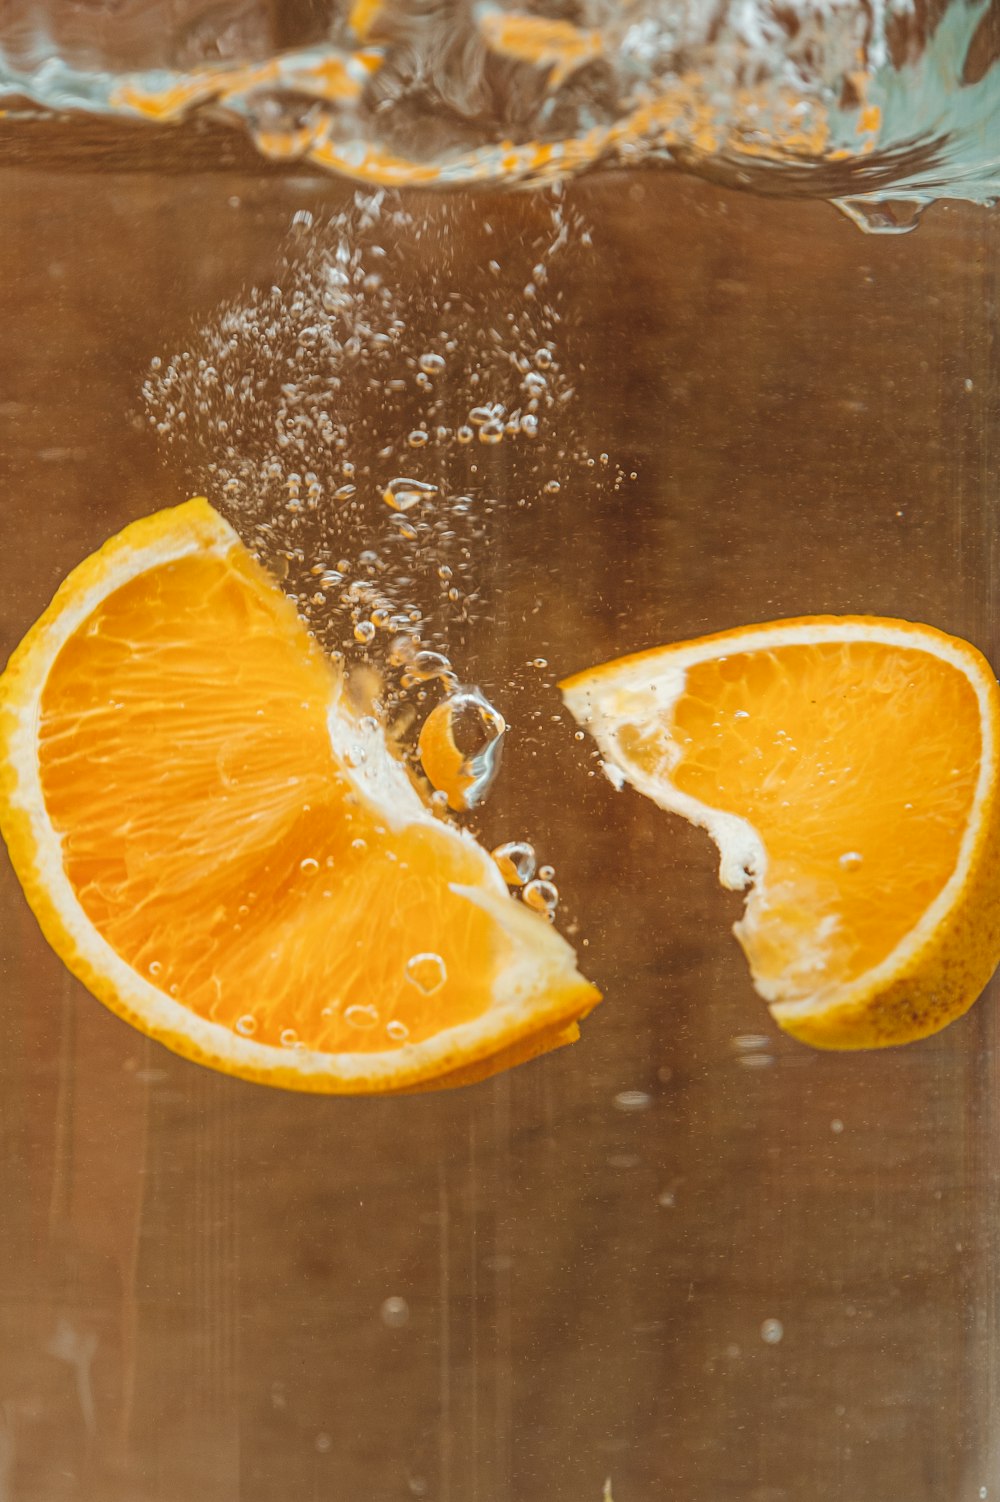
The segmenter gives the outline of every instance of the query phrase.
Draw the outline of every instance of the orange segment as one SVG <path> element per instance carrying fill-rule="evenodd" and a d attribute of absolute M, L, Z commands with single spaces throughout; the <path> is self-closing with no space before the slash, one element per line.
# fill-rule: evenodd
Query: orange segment
<path fill-rule="evenodd" d="M 913 623 L 868 619 L 809 618 L 748 628 L 623 659 L 568 681 L 563 690 L 571 710 L 596 736 L 608 761 L 653 800 L 707 828 L 720 847 L 724 885 L 753 888 L 736 933 L 748 956 L 755 984 L 783 1027 L 815 1043 L 849 1047 L 902 1041 L 934 1030 L 970 1005 L 1000 958 L 1000 896 L 997 776 L 998 689 L 990 667 L 970 645 Z"/>
<path fill-rule="evenodd" d="M 375 1051 L 391 1046 L 402 1024 L 414 1043 L 490 1007 L 489 972 L 478 960 L 498 947 L 486 914 L 445 887 L 426 914 L 426 885 L 453 840 L 434 825 L 421 823 L 393 834 L 363 810 L 335 759 L 324 717 L 331 694 L 331 671 L 281 597 L 261 590 L 250 560 L 192 556 L 146 572 L 108 597 L 59 653 L 41 696 L 38 740 L 41 786 L 49 817 L 62 842 L 64 869 L 88 917 L 122 958 L 205 1018 L 235 1027 L 240 1019 L 259 1041 L 277 1045 L 290 1028 L 307 1047 Z M 453 881 L 480 879 L 479 861 L 459 842 L 445 859 Z M 416 932 L 424 952 L 448 947 L 451 966 L 409 966 Z M 220 648 L 219 626 L 228 620 L 234 633 L 235 659 Z"/>
<path fill-rule="evenodd" d="M 480 1065 L 535 1038 L 561 1035 L 597 998 L 575 972 L 568 946 L 510 898 L 490 858 L 468 837 L 431 816 L 401 766 L 391 758 L 378 725 L 349 708 L 340 680 L 287 601 L 206 502 L 193 502 L 134 524 L 74 574 L 15 656 L 4 678 L 5 833 L 16 868 L 48 935 L 64 959 L 109 1005 L 178 1050 L 248 1076 L 309 1089 L 400 1089 Z"/>

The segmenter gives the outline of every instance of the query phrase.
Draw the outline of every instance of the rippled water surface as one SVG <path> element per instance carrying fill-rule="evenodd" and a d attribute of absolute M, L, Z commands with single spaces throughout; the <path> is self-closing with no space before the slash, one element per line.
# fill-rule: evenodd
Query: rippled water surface
<path fill-rule="evenodd" d="M 368 182 L 399 185 L 534 181 L 608 163 L 670 162 L 732 184 L 772 193 L 839 198 L 863 227 L 891 232 L 910 227 L 921 205 L 940 196 L 992 200 L 1000 180 L 1000 33 L 989 0 L 926 4 L 913 0 L 794 0 L 740 0 L 710 7 L 701 0 L 592 0 L 576 7 L 440 0 L 335 0 L 273 9 L 245 0 L 221 11 L 190 1 L 167 9 L 133 1 L 109 10 L 50 0 L 49 6 L 12 6 L 0 20 L 0 100 L 18 109 L 84 112 L 125 122 L 169 123 L 188 118 L 224 119 L 244 127 L 265 157 L 301 161 Z"/>

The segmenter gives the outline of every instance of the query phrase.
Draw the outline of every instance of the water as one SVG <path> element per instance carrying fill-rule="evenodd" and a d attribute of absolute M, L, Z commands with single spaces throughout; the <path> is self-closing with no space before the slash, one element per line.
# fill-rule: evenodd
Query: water
<path fill-rule="evenodd" d="M 557 887 L 556 922 L 606 996 L 576 1045 L 466 1091 L 401 1099 L 310 1099 L 226 1079 L 177 1058 L 116 1020 L 69 978 L 40 935 L 4 865 L 0 1272 L 0 1495 L 15 1502 L 321 1498 L 683 1502 L 965 1502 L 997 1491 L 996 995 L 928 1042 L 876 1055 L 821 1056 L 775 1031 L 729 931 L 742 899 L 719 888 L 708 839 L 612 782 L 562 706 L 557 679 L 620 653 L 761 618 L 829 611 L 908 615 L 973 639 L 997 660 L 992 513 L 1000 390 L 990 311 L 997 306 L 998 219 L 972 203 L 936 203 L 909 237 L 865 237 L 828 203 L 754 197 L 676 174 L 596 174 L 553 195 L 475 191 L 371 201 L 331 176 L 198 168 L 184 132 L 159 140 L 156 171 L 89 145 L 76 170 L 42 153 L 3 170 L 0 311 L 8 335 L 0 385 L 0 478 L 7 514 L 2 621 L 11 648 L 71 567 L 125 521 L 205 487 L 273 568 L 367 699 L 381 698 L 404 746 L 455 689 L 476 687 L 507 725 L 502 763 L 483 801 L 459 816 L 524 879 Z M 302 343 L 346 244 L 350 307 L 335 292 L 316 344 Z M 525 410 L 520 355 L 565 399 Z M 382 498 L 398 477 L 438 487 L 404 512 Z M 224 384 L 229 360 L 253 397 L 205 396 L 208 365 Z M 480 442 L 473 411 L 504 405 L 502 441 Z M 275 355 L 263 358 L 246 310 L 275 327 Z M 518 401 L 538 431 L 505 431 Z M 343 383 L 325 407 L 318 370 Z M 374 339 L 401 320 L 388 352 Z"/>
<path fill-rule="evenodd" d="M 924 204 L 942 196 L 992 202 L 1000 182 L 1000 95 L 995 76 L 1000 47 L 989 0 L 949 0 L 929 8 L 911 0 L 793 0 L 738 0 L 711 7 L 702 0 L 598 0 L 572 11 L 552 0 L 521 9 L 506 0 L 467 5 L 451 0 L 317 0 L 269 8 L 252 0 L 233 0 L 223 14 L 203 0 L 183 0 L 164 14 L 134 0 L 103 9 L 50 0 L 43 5 L 12 9 L 0 24 L 0 105 L 10 103 L 16 132 L 40 114 L 70 111 L 127 125 L 219 119 L 245 131 L 265 156 L 386 185 L 537 181 L 600 164 L 669 163 L 738 186 L 770 193 L 834 197 L 857 223 L 874 232 L 901 233 L 911 230 Z"/>

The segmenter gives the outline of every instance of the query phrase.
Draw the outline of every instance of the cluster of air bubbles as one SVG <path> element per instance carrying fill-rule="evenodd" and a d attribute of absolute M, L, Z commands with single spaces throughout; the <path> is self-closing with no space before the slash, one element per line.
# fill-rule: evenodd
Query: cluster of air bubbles
<path fill-rule="evenodd" d="M 225 306 L 171 359 L 153 359 L 142 391 L 149 422 L 162 441 L 181 449 L 194 486 L 205 491 L 276 575 L 322 644 L 336 654 L 382 662 L 382 647 L 403 631 L 423 648 L 448 650 L 478 617 L 481 592 L 477 580 L 492 519 L 499 505 L 528 503 L 558 492 L 552 469 L 567 462 L 553 419 L 574 394 L 560 351 L 559 296 L 542 297 L 555 257 L 585 237 L 556 192 L 528 250 L 520 287 L 515 273 L 504 282 L 494 256 L 486 279 L 452 233 L 453 212 L 444 200 L 419 218 L 385 192 L 367 192 L 329 219 L 300 209 L 272 282 Z M 485 242 L 496 243 L 495 227 L 483 221 Z"/>
<path fill-rule="evenodd" d="M 490 546 L 499 515 L 516 507 L 562 508 L 596 464 L 573 439 L 570 406 L 579 374 L 567 360 L 558 279 L 551 274 L 559 254 L 586 239 L 556 192 L 533 233 L 512 242 L 485 220 L 477 227 L 491 254 L 470 252 L 468 220 L 453 234 L 455 211 L 444 198 L 418 216 L 386 192 L 367 192 L 332 217 L 301 209 L 271 282 L 222 307 L 172 358 L 152 360 L 143 391 L 148 421 L 188 471 L 190 487 L 207 493 L 277 580 L 323 647 L 346 667 L 350 686 L 426 784 L 434 811 L 464 813 L 482 803 L 497 776 L 508 723 L 485 693 L 464 681 L 461 666 L 478 645 L 500 576 L 500 555 Z M 495 853 L 500 872 L 525 905 L 553 921 L 560 897 L 550 867 L 537 868 L 531 847 L 515 840 Z M 338 1025 L 403 1045 L 410 1034 L 401 1019 L 377 1015 L 364 999 L 337 1010 Z M 434 995 L 434 954 L 414 955 L 405 978 L 407 993 Z M 258 1032 L 249 1012 L 234 1027 L 247 1040 Z M 302 1047 L 290 1030 L 281 1046 Z"/>
<path fill-rule="evenodd" d="M 549 920 L 554 921 L 559 901 L 559 892 L 554 880 L 555 872 L 551 865 L 536 866 L 536 854 L 533 846 L 525 840 L 511 840 L 496 846 L 490 855 L 507 885 L 529 907 Z"/>

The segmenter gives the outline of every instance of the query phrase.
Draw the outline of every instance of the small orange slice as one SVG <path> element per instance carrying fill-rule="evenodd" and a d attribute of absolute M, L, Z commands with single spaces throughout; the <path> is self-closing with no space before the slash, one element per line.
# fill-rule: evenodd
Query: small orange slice
<path fill-rule="evenodd" d="M 573 677 L 561 686 L 569 709 L 595 737 L 610 768 L 655 802 L 705 828 L 720 848 L 722 885 L 752 890 L 735 932 L 749 959 L 754 983 L 782 1028 L 817 1047 L 864 1048 L 904 1042 L 936 1031 L 971 1006 L 1000 960 L 1000 692 L 989 664 L 972 646 L 927 626 L 892 619 L 815 617 L 751 626 L 638 654 Z"/>
<path fill-rule="evenodd" d="M 599 998 L 575 970 L 572 950 L 545 921 L 511 898 L 492 860 L 468 835 L 434 817 L 387 746 L 378 723 L 352 709 L 340 676 L 308 634 L 294 608 L 204 499 L 137 521 L 74 571 L 14 654 L 0 684 L 0 823 L 22 886 L 50 942 L 73 972 L 114 1011 L 181 1054 L 245 1078 L 312 1091 L 391 1091 L 467 1082 L 576 1037 L 576 1022 Z"/>

